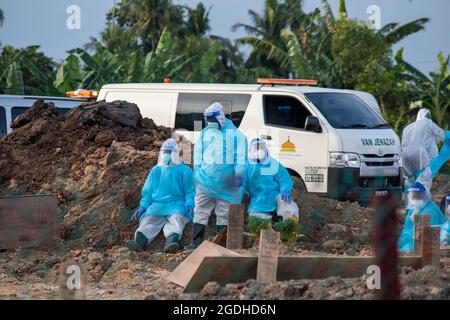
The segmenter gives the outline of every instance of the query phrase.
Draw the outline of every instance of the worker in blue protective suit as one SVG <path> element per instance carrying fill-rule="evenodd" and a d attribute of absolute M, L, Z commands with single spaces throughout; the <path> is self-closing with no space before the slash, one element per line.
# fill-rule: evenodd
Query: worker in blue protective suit
<path fill-rule="evenodd" d="M 248 209 L 249 215 L 263 219 L 275 219 L 276 215 L 278 197 L 288 203 L 292 201 L 292 194 L 293 182 L 288 172 L 283 165 L 269 155 L 266 142 L 257 138 L 251 141 L 248 155 L 249 161 L 246 167 L 245 183 L 246 189 L 250 197 L 250 201 Z"/>
<path fill-rule="evenodd" d="M 142 251 L 157 236 L 162 228 L 166 241 L 163 252 L 174 252 L 179 249 L 179 241 L 182 235 L 183 230 L 186 225 L 192 218 L 195 192 L 193 180 L 193 173 L 191 169 L 180 161 L 178 150 L 178 145 L 174 139 L 169 139 L 165 141 L 161 147 L 158 164 L 152 168 L 148 176 L 142 189 L 142 195 L 139 207 L 132 216 L 133 221 L 139 220 L 139 226 L 135 233 L 134 240 L 127 241 L 127 246 L 132 250 Z"/>
<path fill-rule="evenodd" d="M 184 248 L 189 251 L 193 250 L 201 244 L 204 239 L 205 228 L 212 211 L 215 210 L 217 234 L 214 242 L 225 245 L 228 220 L 229 204 L 241 204 L 243 193 L 243 179 L 247 154 L 247 141 L 245 137 L 235 126 L 232 121 L 226 118 L 221 104 L 216 102 L 209 106 L 204 113 L 204 118 L 206 126 L 202 131 L 194 147 L 194 181 L 196 189 L 192 239 L 192 243 Z"/>
<path fill-rule="evenodd" d="M 432 181 L 444 163 L 450 159 L 450 131 L 445 131 L 444 144 L 439 153 L 435 158 L 430 161 L 424 152 L 417 153 L 411 152 L 402 153 L 402 160 L 404 172 L 410 173 L 406 182 L 416 179 L 414 183 L 409 183 L 405 197 L 407 199 L 406 218 L 402 232 L 399 239 L 398 245 L 401 252 L 407 252 L 413 250 L 413 233 L 414 227 L 413 216 L 416 214 L 426 214 L 430 215 L 430 225 L 440 225 L 441 229 L 441 241 L 448 242 L 448 234 L 450 231 L 449 223 L 440 209 L 432 200 L 430 190 L 432 185 Z M 419 167 L 425 163 L 426 167 Z M 418 157 L 414 158 L 415 153 Z M 412 151 L 412 148 L 407 149 Z"/>

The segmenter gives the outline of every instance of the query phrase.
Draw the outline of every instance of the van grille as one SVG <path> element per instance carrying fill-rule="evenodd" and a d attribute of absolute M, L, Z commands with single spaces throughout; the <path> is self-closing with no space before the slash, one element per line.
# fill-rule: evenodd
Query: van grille
<path fill-rule="evenodd" d="M 366 160 L 365 164 L 368 166 L 376 167 L 387 166 L 393 166 L 394 164 L 394 162 L 393 161 L 385 162 L 367 162 Z"/>
<path fill-rule="evenodd" d="M 395 154 L 386 154 L 382 156 L 381 156 L 374 154 L 363 154 L 364 157 L 369 158 L 391 158 L 395 156 Z"/>
<path fill-rule="evenodd" d="M 396 187 L 400 186 L 400 176 L 395 176 L 391 177 L 360 177 L 359 180 L 359 184 L 361 188 L 377 188 L 392 187 Z"/>

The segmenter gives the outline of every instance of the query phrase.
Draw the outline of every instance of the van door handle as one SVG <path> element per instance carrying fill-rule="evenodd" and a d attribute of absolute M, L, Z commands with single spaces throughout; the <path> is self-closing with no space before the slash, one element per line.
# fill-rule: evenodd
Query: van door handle
<path fill-rule="evenodd" d="M 269 135 L 261 135 L 261 137 L 260 135 L 261 139 L 268 140 L 272 140 L 272 137 Z"/>

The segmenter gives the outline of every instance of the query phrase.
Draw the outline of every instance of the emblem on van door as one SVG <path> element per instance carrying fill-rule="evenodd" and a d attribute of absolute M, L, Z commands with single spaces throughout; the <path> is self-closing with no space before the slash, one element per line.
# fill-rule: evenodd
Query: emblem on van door
<path fill-rule="evenodd" d="M 281 145 L 281 152 L 287 152 L 294 153 L 296 152 L 296 148 L 295 144 L 291 142 L 289 137 L 288 136 L 288 140 Z"/>

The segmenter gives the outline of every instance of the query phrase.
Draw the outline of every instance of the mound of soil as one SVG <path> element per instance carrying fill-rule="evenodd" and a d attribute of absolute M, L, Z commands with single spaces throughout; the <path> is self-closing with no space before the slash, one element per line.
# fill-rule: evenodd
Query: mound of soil
<path fill-rule="evenodd" d="M 103 247 L 116 244 L 131 236 L 134 228 L 128 221 L 140 198 L 140 190 L 150 169 L 157 163 L 160 145 L 173 134 L 170 128 L 156 126 L 151 119 L 142 119 L 137 105 L 123 101 L 87 103 L 73 109 L 64 116 L 58 116 L 55 105 L 39 100 L 28 110 L 13 122 L 14 131 L 4 137 L 0 142 L 0 169 L 1 174 L 0 195 L 18 194 L 52 193 L 58 196 L 64 228 L 64 237 L 72 245 Z"/>

